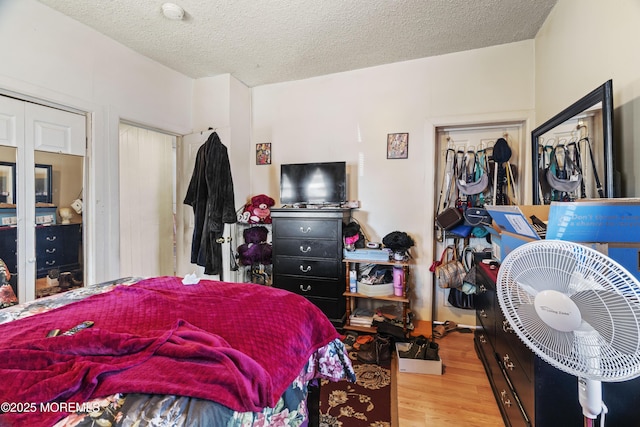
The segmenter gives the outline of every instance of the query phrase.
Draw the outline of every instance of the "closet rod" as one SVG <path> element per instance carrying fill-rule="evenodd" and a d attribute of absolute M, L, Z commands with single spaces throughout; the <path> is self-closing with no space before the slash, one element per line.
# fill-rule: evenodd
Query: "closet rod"
<path fill-rule="evenodd" d="M 485 130 L 500 129 L 503 133 L 506 132 L 505 128 L 514 128 L 518 126 L 515 122 L 510 124 L 483 125 L 473 126 L 457 126 L 451 127 L 437 128 L 437 131 L 441 132 L 464 131 Z"/>

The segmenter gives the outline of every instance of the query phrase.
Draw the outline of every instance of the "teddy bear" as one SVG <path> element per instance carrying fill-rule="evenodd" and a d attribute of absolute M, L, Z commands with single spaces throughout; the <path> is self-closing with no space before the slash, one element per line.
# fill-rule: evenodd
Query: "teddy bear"
<path fill-rule="evenodd" d="M 238 222 L 253 224 L 271 224 L 272 222 L 270 213 L 270 209 L 275 203 L 274 199 L 264 194 L 260 194 L 252 197 L 250 201 L 245 205 L 242 213 L 238 215 Z"/>
<path fill-rule="evenodd" d="M 246 266 L 256 264 L 272 264 L 272 245 L 267 242 L 268 230 L 265 226 L 257 226 L 247 228 L 243 232 L 245 243 L 238 247 L 239 260 L 240 264 Z"/>

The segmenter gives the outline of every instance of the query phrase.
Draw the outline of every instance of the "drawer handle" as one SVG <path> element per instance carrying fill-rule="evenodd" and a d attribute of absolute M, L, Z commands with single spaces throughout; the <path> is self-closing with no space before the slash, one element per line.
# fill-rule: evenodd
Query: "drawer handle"
<path fill-rule="evenodd" d="M 484 335 L 480 335 L 479 338 L 480 343 L 485 344 L 487 343 L 486 337 Z"/>
<path fill-rule="evenodd" d="M 299 285 L 300 290 L 303 292 L 307 292 L 311 290 L 311 285 L 305 285 L 307 286 L 300 284 L 302 285 Z"/>
<path fill-rule="evenodd" d="M 310 245 L 309 247 L 308 245 L 305 249 L 303 246 L 300 246 L 300 250 L 302 253 L 306 253 L 310 251 L 311 249 Z"/>
<path fill-rule="evenodd" d="M 45 251 L 47 254 L 52 254 L 56 252 L 56 248 L 49 248 L 45 249 Z"/>
<path fill-rule="evenodd" d="M 51 266 L 55 265 L 56 261 L 54 260 L 50 260 L 52 261 L 45 261 L 45 263 L 47 266 Z"/>
<path fill-rule="evenodd" d="M 515 366 L 511 360 L 508 354 L 505 354 L 505 356 L 503 356 L 503 359 L 505 367 L 510 370 L 514 370 Z"/>
<path fill-rule="evenodd" d="M 483 309 L 481 309 L 479 313 L 480 317 L 485 318 L 487 318 L 488 317 L 485 310 Z"/>
<path fill-rule="evenodd" d="M 309 234 L 307 233 L 311 232 L 311 227 L 307 227 L 306 229 L 302 227 L 300 227 L 300 231 L 304 234 Z"/>
<path fill-rule="evenodd" d="M 508 398 L 506 390 L 502 390 L 500 394 L 502 403 L 505 407 L 511 407 L 512 404 L 509 398 Z"/>
<path fill-rule="evenodd" d="M 513 332 L 513 329 L 509 324 L 508 320 L 503 320 L 503 323 L 502 328 L 504 332 Z"/>
<path fill-rule="evenodd" d="M 306 267 L 303 267 L 303 265 L 300 265 L 299 268 L 301 272 L 306 273 L 310 271 L 312 267 L 310 265 Z"/>
<path fill-rule="evenodd" d="M 57 236 L 46 236 L 46 240 L 49 241 L 55 241 L 57 238 Z"/>

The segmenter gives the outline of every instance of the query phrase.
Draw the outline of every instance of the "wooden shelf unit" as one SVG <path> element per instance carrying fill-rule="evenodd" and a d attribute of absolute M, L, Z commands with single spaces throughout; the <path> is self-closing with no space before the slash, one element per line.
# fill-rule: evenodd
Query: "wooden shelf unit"
<path fill-rule="evenodd" d="M 404 330 L 407 331 L 407 317 L 410 301 L 407 295 L 408 290 L 409 268 L 410 264 L 409 261 L 404 261 L 390 260 L 386 261 L 362 259 L 344 259 L 346 273 L 345 284 L 346 288 L 343 294 L 346 300 L 346 310 L 345 317 L 346 317 L 344 329 L 353 330 L 362 332 L 375 333 L 377 328 L 350 324 L 350 316 L 354 308 L 354 304 L 358 298 L 364 299 L 390 301 L 402 304 L 402 322 Z M 370 296 L 360 293 L 350 291 L 350 282 L 349 273 L 351 264 L 366 264 L 385 265 L 403 269 L 403 296 L 390 295 L 384 296 Z"/>

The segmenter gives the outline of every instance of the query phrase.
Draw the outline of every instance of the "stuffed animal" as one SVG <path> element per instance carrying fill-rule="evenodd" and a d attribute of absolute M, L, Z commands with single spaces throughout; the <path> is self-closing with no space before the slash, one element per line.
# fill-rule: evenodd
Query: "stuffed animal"
<path fill-rule="evenodd" d="M 275 203 L 274 199 L 264 194 L 260 194 L 251 198 L 251 208 L 249 222 L 252 223 L 260 223 L 269 224 L 272 222 L 270 213 L 270 209 Z"/>
<path fill-rule="evenodd" d="M 245 243 L 238 247 L 239 261 L 241 265 L 266 264 L 272 264 L 272 248 L 271 244 L 267 242 L 268 230 L 265 226 L 255 226 L 244 230 L 243 235 Z"/>
<path fill-rule="evenodd" d="M 264 194 L 260 194 L 251 198 L 251 200 L 244 207 L 243 212 L 238 215 L 238 222 L 253 224 L 271 224 L 272 221 L 270 213 L 270 209 L 275 203 L 274 199 Z"/>

